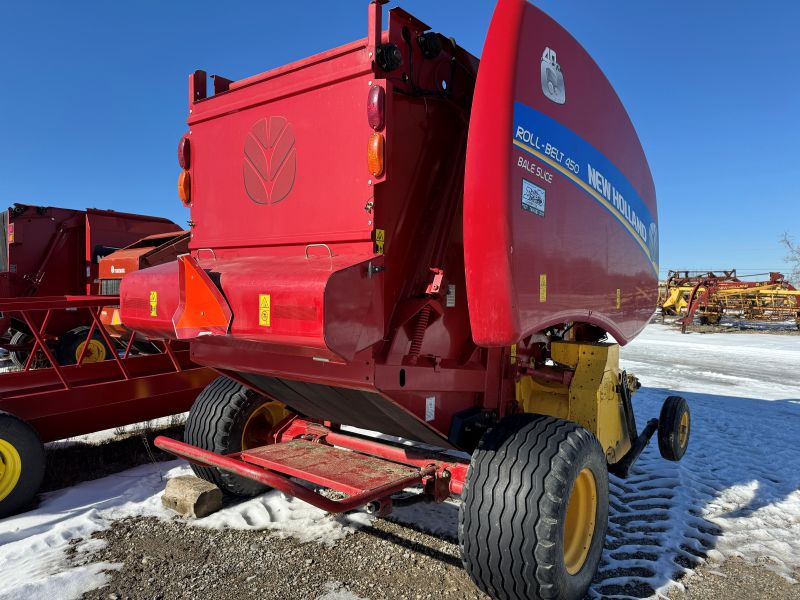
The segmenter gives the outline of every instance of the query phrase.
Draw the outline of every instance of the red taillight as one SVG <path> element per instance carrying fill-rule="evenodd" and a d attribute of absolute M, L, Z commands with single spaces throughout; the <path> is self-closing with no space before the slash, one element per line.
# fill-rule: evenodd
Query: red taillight
<path fill-rule="evenodd" d="M 178 182 L 178 190 L 180 199 L 185 205 L 189 205 L 191 202 L 191 184 L 189 171 L 183 170 L 180 175 Z"/>
<path fill-rule="evenodd" d="M 367 107 L 368 121 L 370 126 L 377 131 L 383 129 L 385 121 L 384 115 L 385 113 L 385 89 L 378 85 L 373 85 L 369 90 Z"/>
<path fill-rule="evenodd" d="M 184 135 L 179 142 L 178 149 L 178 160 L 179 164 L 182 169 L 190 169 L 190 142 L 188 136 Z"/>

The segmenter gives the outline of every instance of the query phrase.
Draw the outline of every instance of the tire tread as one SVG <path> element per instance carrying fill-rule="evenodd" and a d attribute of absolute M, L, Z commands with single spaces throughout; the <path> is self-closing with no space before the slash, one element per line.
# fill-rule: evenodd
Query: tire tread
<path fill-rule="evenodd" d="M 553 541 L 560 530 L 557 516 L 570 492 L 568 488 L 570 470 L 577 460 L 588 455 L 605 470 L 605 458 L 595 437 L 576 423 L 542 415 L 518 414 L 505 418 L 486 434 L 473 455 L 462 493 L 463 502 L 459 517 L 459 537 L 464 567 L 480 589 L 497 600 L 539 598 L 572 598 L 561 579 L 559 566 L 562 560 L 560 544 Z M 607 514 L 607 479 L 597 480 L 598 494 L 603 496 L 605 502 L 598 501 L 598 524 L 594 534 L 604 539 Z M 602 547 L 593 540 L 591 555 L 595 569 Z M 585 580 L 583 568 L 579 573 Z"/>
<path fill-rule="evenodd" d="M 237 420 L 254 405 L 263 402 L 263 398 L 240 384 L 226 377 L 219 377 L 210 383 L 198 396 L 190 411 L 185 428 L 184 439 L 187 443 L 215 452 L 226 454 L 241 450 L 241 441 L 233 439 L 232 432 Z M 225 491 L 238 496 L 250 497 L 263 492 L 267 487 L 254 481 L 214 467 L 208 467 L 191 464 L 193 472 L 199 477 L 216 485 Z"/>

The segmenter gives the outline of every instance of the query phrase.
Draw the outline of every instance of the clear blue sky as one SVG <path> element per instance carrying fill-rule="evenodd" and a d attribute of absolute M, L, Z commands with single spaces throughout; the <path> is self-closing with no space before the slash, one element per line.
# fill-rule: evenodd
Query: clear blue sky
<path fill-rule="evenodd" d="M 165 215 L 183 224 L 188 217 L 176 197 L 176 143 L 185 128 L 188 74 L 198 67 L 236 80 L 366 35 L 367 1 L 287 2 L 136 1 L 132 2 L 1 0 L 0 73 L 0 205 L 23 202 L 82 208 L 87 206 Z M 786 268 L 778 238 L 786 230 L 800 238 L 800 46 L 798 2 L 578 1 L 538 0 L 537 4 L 567 28 L 587 49 L 604 70 L 631 115 L 649 159 L 659 196 L 662 268 L 729 268 L 754 271 Z M 401 6 L 479 55 L 494 4 L 493 0 L 407 0 Z"/>

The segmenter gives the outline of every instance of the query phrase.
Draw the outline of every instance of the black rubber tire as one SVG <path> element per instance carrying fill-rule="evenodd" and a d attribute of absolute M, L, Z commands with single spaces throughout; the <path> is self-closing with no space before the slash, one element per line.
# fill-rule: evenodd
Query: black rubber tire
<path fill-rule="evenodd" d="M 606 458 L 595 436 L 573 422 L 540 415 L 522 414 L 507 417 L 485 435 L 472 457 L 462 495 L 463 500 L 459 515 L 459 539 L 464 567 L 478 587 L 494 599 L 575 599 L 583 597 L 598 567 L 604 545 L 608 513 L 608 479 Z M 584 563 L 573 576 L 568 573 L 564 558 L 564 530 L 568 501 L 576 478 L 585 467 L 594 475 L 597 498 L 593 536 Z"/>
<path fill-rule="evenodd" d="M 691 420 L 688 402 L 680 396 L 670 396 L 665 400 L 660 413 L 658 431 L 658 443 L 660 454 L 664 459 L 678 462 L 686 452 L 690 438 Z M 681 446 L 680 432 L 681 420 L 684 413 L 689 414 L 685 443 Z"/>
<path fill-rule="evenodd" d="M 24 369 L 26 363 L 30 352 L 20 351 L 10 351 L 9 357 L 14 367 L 20 370 Z M 31 335 L 21 331 L 17 331 L 11 336 L 10 343 L 13 345 L 22 344 L 29 340 L 31 341 L 31 348 L 33 345 L 33 340 Z M 44 354 L 39 349 L 31 367 L 32 369 L 43 368 L 49 364 Z"/>
<path fill-rule="evenodd" d="M 37 433 L 28 423 L 9 413 L 0 411 L 0 439 L 13 446 L 19 455 L 21 466 L 21 473 L 16 484 L 7 496 L 0 501 L 0 519 L 20 512 L 32 503 L 41 485 L 45 472 L 45 456 L 44 447 Z"/>
<path fill-rule="evenodd" d="M 77 363 L 77 354 L 80 344 L 86 340 L 90 328 L 86 326 L 81 326 L 73 329 L 61 336 L 56 347 L 55 356 L 60 365 L 72 365 Z M 106 351 L 106 356 L 104 360 L 108 360 L 112 358 L 111 349 L 110 350 L 99 332 L 95 331 L 92 337 L 103 345 Z"/>
<path fill-rule="evenodd" d="M 207 386 L 198 396 L 189 413 L 184 433 L 184 442 L 220 454 L 229 454 L 241 451 L 241 440 L 244 427 L 250 415 L 266 401 L 265 397 L 226 377 L 218 377 Z M 203 467 L 192 464 L 192 469 L 197 476 L 216 485 L 229 494 L 244 497 L 256 496 L 266 491 L 268 487 L 249 479 L 212 467 Z"/>

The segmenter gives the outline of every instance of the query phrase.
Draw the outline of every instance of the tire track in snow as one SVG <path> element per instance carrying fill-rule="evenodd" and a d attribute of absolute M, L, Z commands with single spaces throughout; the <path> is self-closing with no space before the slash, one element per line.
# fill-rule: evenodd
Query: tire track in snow
<path fill-rule="evenodd" d="M 687 453 L 680 463 L 667 462 L 660 457 L 655 438 L 625 480 L 610 475 L 611 497 L 607 540 L 600 568 L 589 593 L 592 598 L 644 598 L 663 593 L 709 557 L 719 560 L 735 555 L 752 560 L 769 556 L 776 571 L 790 579 L 800 566 L 800 448 L 792 421 L 800 423 L 800 405 L 789 401 L 770 401 L 684 392 L 692 409 L 692 433 Z M 662 400 L 672 393 L 668 390 L 642 389 L 634 398 L 639 424 L 658 414 Z"/>

